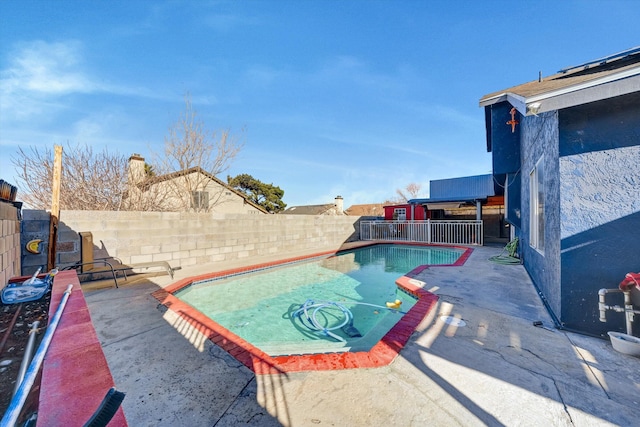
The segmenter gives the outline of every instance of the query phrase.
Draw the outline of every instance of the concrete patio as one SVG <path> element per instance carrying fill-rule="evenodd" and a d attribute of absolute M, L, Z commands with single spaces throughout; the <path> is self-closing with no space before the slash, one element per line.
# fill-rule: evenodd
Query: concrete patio
<path fill-rule="evenodd" d="M 422 322 L 398 357 L 388 366 L 378 368 L 257 375 L 201 335 L 170 310 L 160 306 L 151 293 L 174 282 L 167 276 L 132 276 L 119 287 L 98 288 L 94 282 L 83 288 L 91 317 L 118 389 L 127 393 L 122 407 L 130 426 L 203 426 L 270 425 L 303 426 L 313 425 L 488 426 L 565 426 L 638 425 L 640 418 L 640 359 L 615 352 L 608 341 L 563 331 L 533 327 L 533 322 L 539 320 L 552 329 L 552 322 L 523 267 L 491 263 L 488 258 L 501 252 L 502 247 L 476 247 L 465 265 L 458 267 L 434 267 L 426 269 L 416 278 L 425 283 L 424 288 L 440 296 L 437 307 Z M 205 265 L 177 270 L 175 279 L 236 266 Z M 440 320 L 445 314 L 464 320 L 466 326 L 457 327 Z"/>

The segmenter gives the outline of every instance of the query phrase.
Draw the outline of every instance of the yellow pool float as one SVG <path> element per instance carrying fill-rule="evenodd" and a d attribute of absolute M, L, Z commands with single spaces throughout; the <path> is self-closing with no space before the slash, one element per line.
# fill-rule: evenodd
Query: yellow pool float
<path fill-rule="evenodd" d="M 393 302 L 386 302 L 387 309 L 388 308 L 397 310 L 398 309 L 399 309 L 402 303 L 402 301 L 398 299 L 397 299 Z"/>

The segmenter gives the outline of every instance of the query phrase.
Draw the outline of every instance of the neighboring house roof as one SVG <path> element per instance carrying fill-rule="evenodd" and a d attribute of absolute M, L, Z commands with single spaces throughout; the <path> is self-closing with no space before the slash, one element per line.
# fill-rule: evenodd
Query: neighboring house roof
<path fill-rule="evenodd" d="M 268 214 L 269 212 L 261 206 L 252 201 L 243 193 L 235 189 L 212 174 L 204 170 L 198 166 L 159 176 L 154 177 L 141 183 L 141 186 L 148 187 L 158 183 L 168 181 L 180 177 L 196 173 L 202 174 L 219 185 L 234 193 L 245 200 L 247 204 L 249 204 L 263 213 Z"/>
<path fill-rule="evenodd" d="M 336 196 L 335 203 L 331 203 L 318 205 L 310 205 L 292 206 L 281 212 L 279 214 L 300 215 L 345 215 L 343 208 L 343 198 L 340 196 Z"/>
<path fill-rule="evenodd" d="M 376 204 L 365 204 L 353 205 L 344 211 L 347 215 L 354 216 L 384 216 L 384 205 L 380 203 Z"/>
<path fill-rule="evenodd" d="M 483 108 L 500 102 L 507 101 L 512 105 L 523 115 L 535 115 L 543 112 L 556 110 L 638 91 L 640 84 L 640 46 L 607 57 L 564 69 L 553 75 L 486 95 L 480 99 L 479 103 Z"/>
<path fill-rule="evenodd" d="M 336 205 L 334 204 L 324 204 L 322 205 L 314 205 L 292 206 L 279 213 L 283 214 L 296 215 L 320 215 L 328 213 L 330 210 L 335 209 Z"/>

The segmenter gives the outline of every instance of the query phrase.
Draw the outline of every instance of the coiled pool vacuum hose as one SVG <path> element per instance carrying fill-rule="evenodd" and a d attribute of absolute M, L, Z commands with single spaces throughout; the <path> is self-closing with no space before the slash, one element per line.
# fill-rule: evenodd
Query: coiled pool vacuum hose
<path fill-rule="evenodd" d="M 303 325 L 312 330 L 318 331 L 341 342 L 346 342 L 346 340 L 332 331 L 343 328 L 345 326 L 352 323 L 353 315 L 349 309 L 344 305 L 333 301 L 315 302 L 314 300 L 308 299 L 302 304 L 300 308 L 293 313 L 293 317 L 298 317 Z M 316 316 L 320 310 L 330 308 L 335 307 L 344 314 L 344 321 L 336 326 L 328 327 L 322 325 L 318 320 Z M 359 302 L 352 302 L 352 304 L 365 305 L 397 312 L 403 314 L 407 314 L 405 312 L 379 305 Z"/>

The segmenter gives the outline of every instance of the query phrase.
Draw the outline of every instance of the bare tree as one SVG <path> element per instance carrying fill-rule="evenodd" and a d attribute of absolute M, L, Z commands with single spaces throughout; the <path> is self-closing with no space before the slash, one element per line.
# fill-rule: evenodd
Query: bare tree
<path fill-rule="evenodd" d="M 190 96 L 185 95 L 185 109 L 179 119 L 169 129 L 168 135 L 165 137 L 163 155 L 152 152 L 151 155 L 153 167 L 156 178 L 152 182 L 163 188 L 168 193 L 166 210 L 181 210 L 210 211 L 216 204 L 221 203 L 224 186 L 212 185 L 212 178 L 228 170 L 231 164 L 244 145 L 241 139 L 232 135 L 228 129 L 213 131 L 208 130 L 200 119 L 192 104 Z M 172 179 L 162 179 L 168 176 Z"/>
<path fill-rule="evenodd" d="M 67 144 L 63 148 L 61 185 L 60 192 L 60 208 L 66 210 L 104 210 L 108 211 L 129 210 L 159 210 L 161 206 L 163 195 L 141 197 L 140 192 L 133 191 L 129 184 L 130 179 L 127 158 L 122 155 L 109 152 L 107 149 L 96 153 L 89 145 Z M 22 194 L 21 198 L 30 207 L 36 209 L 49 209 L 51 205 L 54 155 L 51 147 L 31 147 L 27 149 L 20 148 L 12 160 L 17 172 L 18 184 Z"/>
<path fill-rule="evenodd" d="M 406 203 L 408 200 L 413 199 L 418 197 L 422 188 L 421 184 L 415 183 L 410 183 L 405 187 L 404 191 L 401 189 L 397 189 L 396 192 L 397 198 L 391 200 L 394 203 Z"/>
<path fill-rule="evenodd" d="M 95 154 L 90 146 L 73 145 L 67 144 L 63 151 L 62 164 L 62 176 L 60 192 L 60 209 L 77 210 L 118 210 L 122 208 L 123 195 L 126 190 L 127 172 L 127 159 L 120 155 L 109 153 L 106 149 Z M 19 187 L 24 191 L 23 200 L 31 207 L 38 209 L 46 209 L 51 207 L 54 150 L 49 147 L 40 148 L 32 147 L 27 150 L 20 148 L 12 160 L 18 174 Z"/>
<path fill-rule="evenodd" d="M 145 163 L 143 158 L 135 154 L 129 158 L 103 150 L 95 153 L 89 145 L 67 145 L 63 152 L 60 209 L 75 210 L 197 211 L 208 211 L 224 200 L 223 194 L 227 188 L 225 183 L 215 176 L 227 170 L 243 145 L 239 139 L 232 136 L 228 130 L 213 132 L 206 130 L 192 105 L 190 97 L 185 96 L 185 112 L 170 129 L 165 141 L 163 156 L 152 153 L 153 166 Z M 48 209 L 51 203 L 53 167 L 53 150 L 49 147 L 42 148 L 32 147 L 27 150 L 20 149 L 12 161 L 18 172 L 18 186 L 24 190 L 23 200 L 31 207 L 38 209 Z"/>

